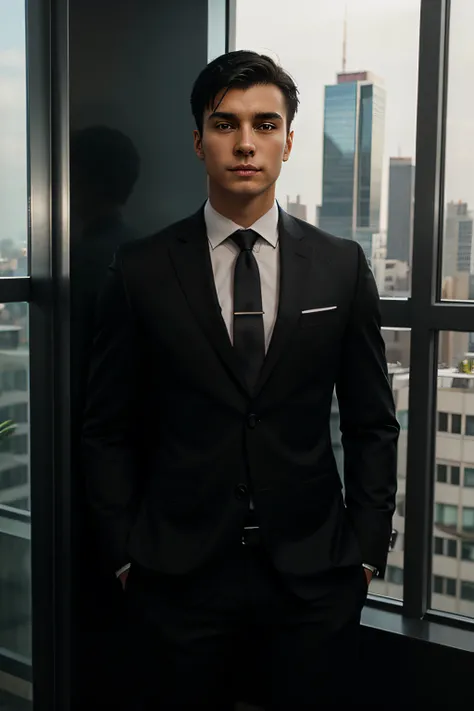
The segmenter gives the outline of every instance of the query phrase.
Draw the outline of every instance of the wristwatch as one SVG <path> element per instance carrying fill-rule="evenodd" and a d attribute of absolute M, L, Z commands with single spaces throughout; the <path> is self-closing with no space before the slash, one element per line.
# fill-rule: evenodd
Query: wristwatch
<path fill-rule="evenodd" d="M 364 568 L 370 571 L 374 577 L 377 577 L 379 573 L 378 569 L 375 567 L 368 564 L 363 563 L 362 566 Z"/>

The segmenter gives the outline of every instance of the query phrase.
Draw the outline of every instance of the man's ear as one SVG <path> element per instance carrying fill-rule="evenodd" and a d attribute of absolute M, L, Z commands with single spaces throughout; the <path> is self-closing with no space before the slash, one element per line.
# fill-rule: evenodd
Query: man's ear
<path fill-rule="evenodd" d="M 293 144 L 294 133 L 292 130 L 290 133 L 289 131 L 286 141 L 286 143 L 283 156 L 283 162 L 289 161 L 288 160 L 290 156 Z"/>
<path fill-rule="evenodd" d="M 202 140 L 200 132 L 198 130 L 194 130 L 193 132 L 194 146 L 197 157 L 201 160 L 204 160 L 204 153 L 202 144 Z"/>

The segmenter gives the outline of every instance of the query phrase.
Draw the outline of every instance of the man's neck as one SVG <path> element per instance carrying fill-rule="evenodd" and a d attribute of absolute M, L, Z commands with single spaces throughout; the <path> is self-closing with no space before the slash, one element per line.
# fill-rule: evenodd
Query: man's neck
<path fill-rule="evenodd" d="M 275 196 L 274 191 L 259 196 L 250 200 L 246 199 L 240 199 L 234 195 L 219 196 L 213 191 L 209 189 L 209 200 L 214 210 L 244 228 L 250 227 L 271 209 L 275 200 Z"/>

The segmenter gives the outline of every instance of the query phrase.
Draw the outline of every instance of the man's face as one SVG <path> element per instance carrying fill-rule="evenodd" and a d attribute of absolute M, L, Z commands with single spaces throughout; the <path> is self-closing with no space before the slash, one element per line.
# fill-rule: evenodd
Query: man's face
<path fill-rule="evenodd" d="M 247 89 L 230 89 L 219 104 L 224 91 L 217 96 L 214 104 L 218 109 L 214 112 L 210 106 L 203 116 L 203 132 L 201 137 L 198 131 L 194 132 L 195 149 L 199 159 L 204 160 L 209 178 L 210 188 L 238 196 L 252 198 L 264 193 L 273 187 L 280 173 L 283 161 L 288 160 L 292 148 L 293 132 L 288 133 L 286 114 L 287 110 L 284 96 L 278 86 L 270 85 L 254 85 Z"/>

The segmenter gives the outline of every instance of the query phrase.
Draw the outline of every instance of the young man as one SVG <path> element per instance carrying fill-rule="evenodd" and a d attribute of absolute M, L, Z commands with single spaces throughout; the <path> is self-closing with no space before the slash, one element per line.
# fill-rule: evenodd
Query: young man
<path fill-rule="evenodd" d="M 195 149 L 208 174 L 209 199 L 199 212 L 154 236 L 119 248 L 99 308 L 99 328 L 93 353 L 83 440 L 84 465 L 106 566 L 122 580 L 130 612 L 135 709 L 179 707 L 230 708 L 253 672 L 268 708 L 294 709 L 339 700 L 341 689 L 357 702 L 370 693 L 370 681 L 354 678 L 360 615 L 372 574 L 384 574 L 396 488 L 396 446 L 399 431 L 387 374 L 375 282 L 357 242 L 340 240 L 286 214 L 275 202 L 275 183 L 294 143 L 291 125 L 299 102 L 293 80 L 268 57 L 245 51 L 229 53 L 213 61 L 199 75 L 190 98 L 196 123 Z M 345 458 L 345 502 L 330 440 L 330 414 L 334 386 L 338 393 Z"/>

